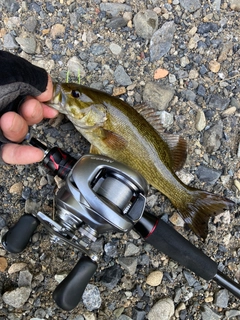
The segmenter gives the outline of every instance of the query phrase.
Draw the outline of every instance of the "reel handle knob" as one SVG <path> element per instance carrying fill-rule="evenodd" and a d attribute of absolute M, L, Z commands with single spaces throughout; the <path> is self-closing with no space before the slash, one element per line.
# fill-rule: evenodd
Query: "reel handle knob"
<path fill-rule="evenodd" d="M 9 252 L 14 253 L 19 253 L 23 251 L 27 246 L 31 238 L 39 223 L 39 220 L 35 217 L 34 216 L 29 214 L 24 214 L 26 215 L 21 216 L 17 223 L 11 228 L 9 230 L 2 238 L 2 244 L 5 249 Z"/>
<path fill-rule="evenodd" d="M 97 264 L 87 256 L 83 256 L 68 275 L 56 288 L 53 293 L 53 298 L 58 306 L 62 309 L 68 311 L 72 310 L 77 306 L 81 299 L 83 293 L 86 287 L 97 268 Z"/>

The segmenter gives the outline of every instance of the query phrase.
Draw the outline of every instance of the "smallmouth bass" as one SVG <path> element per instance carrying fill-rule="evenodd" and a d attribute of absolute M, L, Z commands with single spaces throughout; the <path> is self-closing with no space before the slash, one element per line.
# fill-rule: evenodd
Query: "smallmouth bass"
<path fill-rule="evenodd" d="M 158 190 L 167 197 L 178 210 L 180 215 L 188 226 L 199 236 L 205 240 L 208 232 L 208 224 L 209 218 L 216 215 L 231 206 L 234 202 L 220 196 L 185 185 L 174 172 L 181 169 L 185 161 L 186 155 L 186 143 L 184 139 L 175 135 L 162 135 L 150 124 L 150 120 L 155 121 L 154 115 L 145 108 L 136 110 L 125 102 L 104 92 L 81 85 L 70 83 L 63 84 L 54 84 L 54 94 L 52 100 L 48 102 L 50 106 L 65 114 L 75 127 L 91 144 L 90 152 L 93 153 L 106 155 L 116 160 L 124 163 L 136 170 L 144 176 L 148 183 Z M 140 112 L 149 118 L 148 122 L 140 113 Z"/>

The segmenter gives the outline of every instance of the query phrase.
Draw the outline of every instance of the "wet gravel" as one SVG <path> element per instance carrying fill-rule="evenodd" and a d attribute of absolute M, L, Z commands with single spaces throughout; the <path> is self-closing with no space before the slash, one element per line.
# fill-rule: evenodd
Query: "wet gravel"
<path fill-rule="evenodd" d="M 239 134 L 240 101 L 239 96 L 240 81 L 239 0 L 162 0 L 132 1 L 116 0 L 111 3 L 99 0 L 85 1 L 34 1 L 0 0 L 0 48 L 17 54 L 46 69 L 56 81 L 78 82 L 80 77 L 81 83 L 117 95 L 133 106 L 144 101 L 158 110 L 160 120 L 169 132 L 183 135 L 188 142 L 188 157 L 185 165 L 179 174 L 187 184 L 226 196 L 237 203 L 235 208 L 211 220 L 209 224 L 209 235 L 204 243 L 183 226 L 182 221 L 168 200 L 155 190 L 150 187 L 147 205 L 149 210 L 172 224 L 177 230 L 219 264 L 219 269 L 236 281 L 240 281 L 239 246 L 240 143 Z M 30 319 L 34 320 L 51 319 L 85 320 L 106 319 L 121 320 L 166 319 L 240 319 L 240 301 L 213 281 L 208 282 L 198 277 L 144 242 L 136 233 L 103 235 L 94 244 L 94 249 L 104 254 L 97 271 L 85 292 L 81 303 L 71 312 L 63 311 L 56 306 L 52 298 L 52 293 L 56 286 L 70 271 L 79 259 L 80 253 L 74 249 L 49 243 L 49 236 L 43 227 L 38 227 L 28 248 L 20 254 L 10 254 L 0 247 L 1 294 L 0 301 L 0 319 Z M 40 210 L 52 216 L 54 208 L 54 195 L 61 182 L 52 176 L 41 163 L 25 166 L 1 166 L 0 171 L 1 190 L 0 217 L 1 236 L 24 212 L 31 213 Z M 78 158 L 89 151 L 89 145 L 65 118 L 61 117 L 53 121 L 45 121 L 33 128 L 33 135 L 50 146 L 56 145 Z"/>

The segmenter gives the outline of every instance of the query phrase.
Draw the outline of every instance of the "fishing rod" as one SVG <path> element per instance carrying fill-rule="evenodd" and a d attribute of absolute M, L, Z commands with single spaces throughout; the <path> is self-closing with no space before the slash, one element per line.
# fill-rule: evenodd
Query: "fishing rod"
<path fill-rule="evenodd" d="M 105 156 L 89 154 L 84 156 L 77 160 L 57 147 L 49 149 L 35 138 L 31 138 L 30 144 L 43 150 L 45 155 L 43 162 L 54 174 L 59 176 L 67 182 L 59 190 L 56 195 L 56 217 L 55 221 L 40 211 L 34 215 L 28 214 L 22 215 L 18 221 L 2 238 L 2 245 L 8 251 L 14 253 L 20 253 L 26 248 L 39 223 L 43 224 L 50 234 L 52 241 L 68 245 L 82 252 L 82 256 L 70 273 L 56 288 L 53 293 L 53 298 L 58 306 L 63 309 L 69 311 L 77 306 L 87 285 L 97 269 L 97 263 L 102 257 L 90 248 L 92 243 L 102 234 L 112 232 L 127 232 L 133 229 L 151 245 L 207 281 L 214 280 L 221 286 L 225 288 L 238 298 L 240 298 L 240 285 L 221 272 L 215 262 L 187 240 L 168 224 L 145 210 L 148 185 L 145 179 L 137 172 L 123 164 Z"/>

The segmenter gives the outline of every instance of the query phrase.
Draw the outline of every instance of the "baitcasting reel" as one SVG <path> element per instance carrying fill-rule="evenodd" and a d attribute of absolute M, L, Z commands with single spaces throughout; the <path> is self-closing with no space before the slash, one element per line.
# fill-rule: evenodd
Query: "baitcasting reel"
<path fill-rule="evenodd" d="M 144 178 L 138 173 L 125 165 L 107 157 L 98 155 L 85 155 L 77 161 L 56 147 L 49 150 L 37 140 L 32 138 L 30 143 L 44 150 L 45 154 L 44 164 L 53 171 L 53 172 L 66 180 L 65 184 L 58 192 L 56 196 L 56 220 L 53 220 L 42 212 L 38 212 L 35 216 L 31 215 L 23 215 L 15 225 L 2 237 L 2 243 L 7 252 L 18 253 L 24 250 L 40 221 L 51 234 L 51 241 L 64 243 L 77 249 L 84 254 L 66 278 L 58 285 L 53 294 L 53 298 L 59 307 L 69 311 L 76 307 L 79 302 L 86 287 L 97 268 L 97 262 L 100 257 L 90 249 L 92 242 L 96 241 L 99 235 L 108 232 L 127 232 L 133 228 L 149 243 L 187 268 L 206 280 L 214 279 L 217 283 L 226 288 L 240 299 L 240 286 L 218 270 L 217 264 L 183 237 L 168 224 L 145 211 L 146 197 L 148 186 Z"/>

